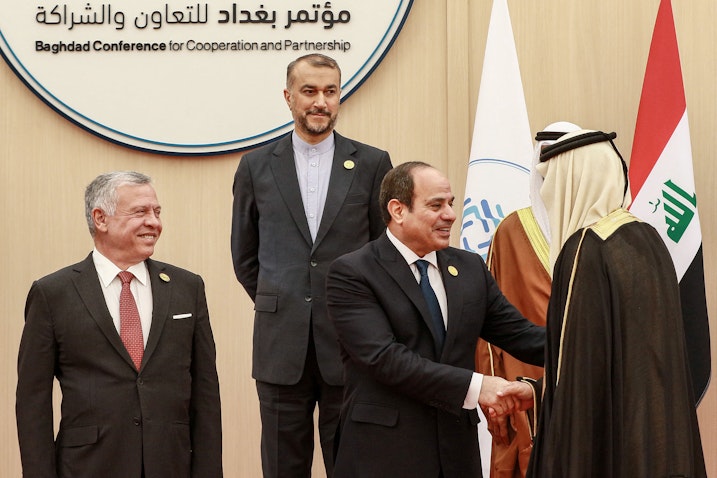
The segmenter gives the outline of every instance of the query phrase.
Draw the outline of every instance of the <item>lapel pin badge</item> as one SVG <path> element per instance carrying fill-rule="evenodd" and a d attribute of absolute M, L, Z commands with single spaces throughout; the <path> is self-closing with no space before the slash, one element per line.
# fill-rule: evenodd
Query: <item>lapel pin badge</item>
<path fill-rule="evenodd" d="M 159 276 L 161 280 L 168 283 L 171 280 L 169 276 L 165 273 L 160 273 Z"/>
<path fill-rule="evenodd" d="M 458 275 L 458 271 L 456 267 L 452 266 L 448 266 L 447 271 L 448 269 L 449 274 L 455 277 L 459 276 Z"/>
<path fill-rule="evenodd" d="M 355 165 L 355 163 L 351 160 L 346 160 L 343 164 L 344 168 L 348 170 L 350 170 L 354 169 Z"/>

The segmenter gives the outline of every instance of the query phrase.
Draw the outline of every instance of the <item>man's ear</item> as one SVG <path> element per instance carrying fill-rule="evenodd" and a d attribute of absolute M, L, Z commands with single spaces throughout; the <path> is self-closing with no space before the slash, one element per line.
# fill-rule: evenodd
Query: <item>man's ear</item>
<path fill-rule="evenodd" d="M 96 231 L 103 231 L 103 232 L 107 230 L 107 216 L 105 212 L 99 208 L 95 208 L 91 211 L 91 215 L 93 222 Z"/>
<path fill-rule="evenodd" d="M 403 222 L 404 217 L 407 210 L 407 206 L 402 203 L 398 200 L 394 198 L 388 202 L 387 207 L 388 212 L 391 217 L 393 222 L 400 224 Z"/>
<path fill-rule="evenodd" d="M 284 92 L 284 96 L 287 106 L 291 107 L 291 94 L 289 90 L 288 89 L 284 89 L 283 94 Z"/>

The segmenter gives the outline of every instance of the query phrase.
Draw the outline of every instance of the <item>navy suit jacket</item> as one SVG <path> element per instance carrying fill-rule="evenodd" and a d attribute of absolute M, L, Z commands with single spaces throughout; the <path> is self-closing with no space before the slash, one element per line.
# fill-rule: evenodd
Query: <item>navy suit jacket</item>
<path fill-rule="evenodd" d="M 245 155 L 241 160 L 234 179 L 233 191 L 234 195 L 231 246 L 234 270 L 239 281 L 254 302 L 255 309 L 252 374 L 255 379 L 273 384 L 292 385 L 298 383 L 303 371 L 311 330 L 313 335 L 319 367 L 324 380 L 331 385 L 343 384 L 338 342 L 335 331 L 327 317 L 325 299 L 325 276 L 329 265 L 336 257 L 356 249 L 380 235 L 385 229 L 378 203 L 378 195 L 382 179 L 391 166 L 389 153 L 335 134 L 335 149 L 326 202 L 316 238 L 312 241 L 300 191 L 290 134 L 274 143 Z"/>
<path fill-rule="evenodd" d="M 337 330 L 341 346 L 346 381 L 335 465 L 334 478 L 393 476 L 436 478 L 441 470 L 443 478 L 461 478 L 480 475 L 480 457 L 476 425 L 478 421 L 478 411 L 462 409 L 475 365 L 475 349 L 479 337 L 497 345 L 524 361 L 541 366 L 544 359 L 545 329 L 529 322 L 503 296 L 479 255 L 453 248 L 437 251 L 438 264 L 446 291 L 448 315 L 446 339 L 441 355 L 438 353 L 429 311 L 415 277 L 403 257 L 385 235 L 356 251 L 336 260 L 329 269 L 327 280 L 327 299 L 329 315 Z"/>
<path fill-rule="evenodd" d="M 146 261 L 152 288 L 153 306 L 152 322 L 140 370 L 136 370 L 109 313 L 91 254 L 84 261 L 60 270 L 33 283 L 27 299 L 24 328 L 19 351 L 16 413 L 23 472 L 26 478 L 54 477 L 79 478 L 140 478 L 144 462 L 144 476 L 155 478 L 218 478 L 222 476 L 222 450 L 219 388 L 215 362 L 215 346 L 210 325 L 203 281 L 199 276 L 185 270 L 153 260 Z M 61 420 L 56 440 L 53 431 L 52 391 L 54 377 L 59 381 L 62 392 Z"/>

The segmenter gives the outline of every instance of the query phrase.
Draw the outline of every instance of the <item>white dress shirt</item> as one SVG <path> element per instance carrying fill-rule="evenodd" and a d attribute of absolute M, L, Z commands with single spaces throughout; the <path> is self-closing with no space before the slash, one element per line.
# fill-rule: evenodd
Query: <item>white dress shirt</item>
<path fill-rule="evenodd" d="M 118 334 L 120 330 L 119 299 L 122 286 L 118 273 L 123 271 L 94 248 L 92 258 L 98 275 L 106 303 Z M 127 271 L 132 273 L 136 278 L 130 282 L 130 289 L 135 299 L 140 317 L 145 348 L 146 346 L 152 320 L 153 305 L 151 285 L 147 268 L 145 262 L 141 262 L 128 268 Z"/>
<path fill-rule="evenodd" d="M 334 135 L 332 134 L 318 144 L 312 145 L 304 141 L 294 132 L 292 136 L 292 140 L 296 170 L 304 208 L 312 239 L 315 240 L 322 216 L 326 200 L 335 149 Z"/>
<path fill-rule="evenodd" d="M 409 265 L 414 274 L 417 282 L 420 282 L 420 274 L 415 263 L 417 260 L 422 259 L 430 263 L 428 270 L 428 274 L 429 280 L 440 305 L 444 322 L 447 330 L 449 317 L 447 307 L 447 298 L 444 286 L 440 272 L 438 268 L 436 252 L 433 251 L 423 257 L 418 256 L 398 239 L 387 228 L 386 233 L 389 239 Z M 473 409 L 477 408 L 483 377 L 483 375 L 474 371 L 463 406 L 464 409 Z"/>

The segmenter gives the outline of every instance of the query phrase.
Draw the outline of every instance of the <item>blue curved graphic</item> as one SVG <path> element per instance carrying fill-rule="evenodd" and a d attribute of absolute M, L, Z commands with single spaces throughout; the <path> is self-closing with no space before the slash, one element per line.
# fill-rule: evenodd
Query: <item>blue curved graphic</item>
<path fill-rule="evenodd" d="M 95 135 L 115 144 L 146 152 L 182 156 L 191 156 L 200 155 L 205 156 L 232 153 L 254 148 L 271 142 L 289 132 L 293 122 L 288 122 L 259 134 L 221 142 L 201 144 L 165 142 L 126 133 L 92 119 L 61 100 L 43 86 L 25 66 L 8 42 L 0 28 L 0 54 L 11 69 L 30 90 L 47 105 L 70 122 Z M 354 75 L 343 84 L 344 93 L 341 99 L 342 103 L 357 90 L 375 70 L 393 45 L 404 25 L 413 5 L 413 0 L 400 0 L 391 21 L 376 47 Z M 400 14 L 405 7 L 405 13 Z"/>
<path fill-rule="evenodd" d="M 471 186 L 467 186 L 466 196 L 464 200 L 463 208 L 461 234 L 461 245 L 463 249 L 479 254 L 486 259 L 489 246 L 496 228 L 509 212 L 499 198 L 490 196 L 484 191 L 469 190 Z M 469 161 L 469 169 L 479 165 L 491 165 L 509 168 L 515 170 L 520 175 L 529 175 L 530 171 L 528 167 L 511 161 L 495 158 L 480 158 Z"/>

